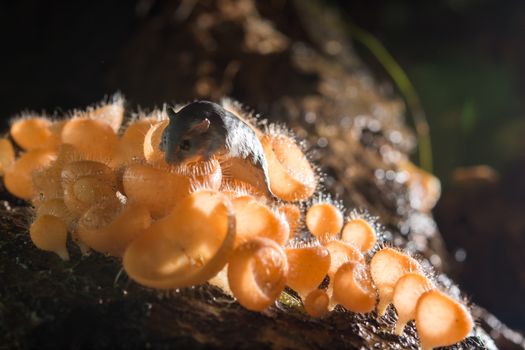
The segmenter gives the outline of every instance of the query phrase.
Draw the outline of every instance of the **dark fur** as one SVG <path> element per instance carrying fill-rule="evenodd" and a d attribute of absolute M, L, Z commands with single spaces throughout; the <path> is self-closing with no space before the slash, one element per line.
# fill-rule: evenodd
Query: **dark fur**
<path fill-rule="evenodd" d="M 217 104 L 206 101 L 198 101 L 189 104 L 176 113 L 173 109 L 169 108 L 169 124 L 163 133 L 160 147 L 165 153 L 165 160 L 172 165 L 199 158 L 206 160 L 215 155 L 219 159 L 237 158 L 240 162 L 245 161 L 243 174 L 232 174 L 237 178 L 248 182 L 259 188 L 264 187 L 267 192 L 271 194 L 266 159 L 261 144 L 252 128 L 232 113 Z"/>

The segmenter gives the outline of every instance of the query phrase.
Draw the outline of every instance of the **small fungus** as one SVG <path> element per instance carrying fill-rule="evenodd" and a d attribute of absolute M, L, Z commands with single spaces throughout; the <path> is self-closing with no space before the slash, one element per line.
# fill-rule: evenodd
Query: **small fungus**
<path fill-rule="evenodd" d="M 4 175 L 6 169 L 7 169 L 14 163 L 15 159 L 15 152 L 12 144 L 8 139 L 4 138 L 0 138 L 0 176 Z"/>
<path fill-rule="evenodd" d="M 83 118 L 75 118 L 68 121 L 63 127 L 61 136 L 62 142 L 73 145 L 86 159 L 104 162 L 111 162 L 117 159 L 119 140 L 116 133 L 108 123 L 97 119 Z"/>
<path fill-rule="evenodd" d="M 33 205 L 38 206 L 41 201 L 43 201 L 55 198 L 63 198 L 62 173 L 63 167 L 71 162 L 82 160 L 82 157 L 78 151 L 71 145 L 67 144 L 61 144 L 57 150 L 56 158 L 49 166 L 37 169 L 32 175 L 32 181 L 38 193 L 37 197 L 33 198 Z"/>
<path fill-rule="evenodd" d="M 59 218 L 53 215 L 41 215 L 32 223 L 29 231 L 31 239 L 37 248 L 55 253 L 64 260 L 69 260 L 69 255 L 66 247 L 67 235 L 67 228 L 65 223 Z"/>
<path fill-rule="evenodd" d="M 50 128 L 52 122 L 45 118 L 35 117 L 33 118 L 22 118 L 17 120 L 12 124 L 10 132 L 13 139 L 20 147 L 26 151 L 36 149 L 54 149 L 60 142 L 59 138 L 54 136 Z"/>
<path fill-rule="evenodd" d="M 471 315 L 464 306 L 445 294 L 437 290 L 432 290 L 424 293 L 418 300 L 416 310 L 416 325 L 422 348 L 425 350 L 454 344 L 465 338 L 471 331 L 474 325 Z"/>
<path fill-rule="evenodd" d="M 322 241 L 327 239 L 336 237 L 341 230 L 343 223 L 343 216 L 340 210 L 334 205 L 330 203 L 323 202 L 321 203 L 317 203 L 308 208 L 306 215 L 306 225 L 312 234 Z"/>
<path fill-rule="evenodd" d="M 70 162 L 66 164 L 62 167 L 61 176 L 63 184 L 66 185 L 74 183 L 77 180 L 83 177 L 95 177 L 107 181 L 111 183 L 116 183 L 116 175 L 113 170 L 103 163 L 95 161 L 86 160 L 84 161 L 76 161 Z"/>
<path fill-rule="evenodd" d="M 75 226 L 77 222 L 77 218 L 67 207 L 64 202 L 63 198 L 55 198 L 42 202 L 41 202 L 37 209 L 36 216 L 39 217 L 45 215 L 50 215 L 55 216 L 61 219 L 65 223 L 67 228 L 70 230 Z"/>
<path fill-rule="evenodd" d="M 103 121 L 109 125 L 117 134 L 123 122 L 124 118 L 124 99 L 117 93 L 112 99 L 114 100 L 109 103 L 104 103 L 100 105 L 95 107 L 96 108 L 91 107 L 85 112 L 80 113 L 80 116 Z"/>
<path fill-rule="evenodd" d="M 32 179 L 33 172 L 50 164 L 55 158 L 55 153 L 56 152 L 44 149 L 33 149 L 23 154 L 5 171 L 4 178 L 4 183 L 7 190 L 11 193 L 20 198 L 28 200 L 32 199 L 37 194 Z"/>
<path fill-rule="evenodd" d="M 285 135 L 264 135 L 261 140 L 268 164 L 271 191 L 277 196 L 283 200 L 288 201 L 294 201 L 305 200 L 311 197 L 314 193 L 317 186 L 317 177 L 310 163 L 305 155 L 293 139 Z"/>
<path fill-rule="evenodd" d="M 130 164 L 124 171 L 122 180 L 124 193 L 131 201 L 144 204 L 154 217 L 158 218 L 163 216 L 170 212 L 172 208 L 191 192 L 192 184 L 189 178 L 181 175 L 166 172 L 147 165 L 137 164 Z"/>
<path fill-rule="evenodd" d="M 86 176 L 81 178 L 64 186 L 64 202 L 69 210 L 80 215 L 89 209 L 98 202 L 106 202 L 110 201 L 117 202 L 116 191 L 115 186 L 103 179 L 92 176 Z"/>
<path fill-rule="evenodd" d="M 147 132 L 144 139 L 143 149 L 143 153 L 147 162 L 153 165 L 164 168 L 164 169 L 169 168 L 169 165 L 165 162 L 164 158 L 165 158 L 164 152 L 160 149 L 160 145 L 164 129 L 168 126 L 169 120 L 163 120 L 152 125 Z"/>
<path fill-rule="evenodd" d="M 332 279 L 336 272 L 343 263 L 350 262 L 357 262 L 365 265 L 365 259 L 362 253 L 356 248 L 352 245 L 348 243 L 338 240 L 333 240 L 326 243 L 325 247 L 329 250 L 331 259 L 330 267 L 328 271 L 328 275 Z"/>
<path fill-rule="evenodd" d="M 342 305 L 347 309 L 354 312 L 365 313 L 371 312 L 375 308 L 377 295 L 371 279 L 368 267 L 358 262 L 350 261 L 340 266 L 334 276 L 333 289 L 333 295 L 335 302 Z"/>
<path fill-rule="evenodd" d="M 383 248 L 376 253 L 372 258 L 370 262 L 370 271 L 373 281 L 377 288 L 379 293 L 379 302 L 377 307 L 378 313 L 380 316 L 384 315 L 388 306 L 392 301 L 395 286 L 399 279 L 405 274 L 411 272 L 416 272 L 420 271 L 419 263 L 411 257 L 391 248 Z"/>
<path fill-rule="evenodd" d="M 313 290 L 317 288 L 321 284 L 328 272 L 330 265 L 330 254 L 328 248 L 321 246 L 305 246 L 307 247 L 287 248 L 285 250 L 289 266 L 289 271 L 287 281 L 287 285 L 294 290 L 301 296 L 304 297 Z"/>
<path fill-rule="evenodd" d="M 289 226 L 283 215 L 277 212 L 272 210 L 266 205 L 257 201 L 254 197 L 248 196 L 242 196 L 232 200 L 236 219 L 236 246 L 256 237 L 265 237 L 273 240 L 282 246 L 287 242 L 289 235 Z"/>
<path fill-rule="evenodd" d="M 94 161 L 77 161 L 66 164 L 63 168 L 61 174 L 62 184 L 64 192 L 64 202 L 70 211 L 79 215 L 91 208 L 94 204 L 111 201 L 116 203 L 118 200 L 116 196 L 117 188 L 117 182 L 115 173 L 108 167 L 102 163 Z"/>
<path fill-rule="evenodd" d="M 441 184 L 438 178 L 424 170 L 407 160 L 401 164 L 401 170 L 405 171 L 408 175 L 408 181 L 411 205 L 415 208 L 424 211 L 430 211 L 435 205 L 441 194 Z"/>
<path fill-rule="evenodd" d="M 326 291 L 319 289 L 315 289 L 309 293 L 306 297 L 304 301 L 304 307 L 306 312 L 311 316 L 316 318 L 321 317 L 325 315 L 329 312 L 329 305 L 330 299 Z"/>
<path fill-rule="evenodd" d="M 231 291 L 241 305 L 250 310 L 255 311 L 261 311 L 273 304 L 284 288 L 286 283 L 286 277 L 288 273 L 288 265 L 286 255 L 281 247 L 272 240 L 266 238 L 258 237 L 246 242 L 238 247 L 236 249 L 230 258 L 228 266 L 228 280 Z"/>
<path fill-rule="evenodd" d="M 155 122 L 153 118 L 147 118 L 143 119 L 137 120 L 128 125 L 119 142 L 119 153 L 121 158 L 121 162 L 124 164 L 131 162 L 139 161 L 145 159 L 144 154 L 144 142 L 145 136 Z"/>
<path fill-rule="evenodd" d="M 224 266 L 233 248 L 235 237 L 235 223 L 232 206 L 228 199 L 218 192 L 202 190 L 194 193 L 184 199 L 166 216 L 156 221 L 130 244 L 124 254 L 123 262 L 124 268 L 130 277 L 139 283 L 146 286 L 163 289 L 171 289 L 200 284 L 205 282 L 217 274 Z"/>
<path fill-rule="evenodd" d="M 81 241 L 94 250 L 102 253 L 106 253 L 118 257 L 122 256 L 127 246 L 149 227 L 151 222 L 150 214 L 144 206 L 139 204 L 130 203 L 121 210 L 113 215 L 107 215 L 107 213 L 115 212 L 113 207 L 108 208 L 104 205 L 95 206 L 85 213 L 79 222 L 77 230 L 78 235 Z"/>
<path fill-rule="evenodd" d="M 435 288 L 429 280 L 424 275 L 417 273 L 407 273 L 400 278 L 397 282 L 394 289 L 392 302 L 398 314 L 398 319 L 396 323 L 396 334 L 401 335 L 407 322 L 414 319 L 416 315 L 416 306 L 420 296 L 427 291 Z"/>
<path fill-rule="evenodd" d="M 375 245 L 377 241 L 376 234 L 374 229 L 366 220 L 359 218 L 348 220 L 344 226 L 342 230 L 342 240 L 351 243 L 358 248 L 361 252 L 365 253 L 372 249 Z"/>
<path fill-rule="evenodd" d="M 289 225 L 290 229 L 290 239 L 294 237 L 300 225 L 301 219 L 301 209 L 296 205 L 289 203 L 280 205 L 279 210 L 285 217 Z"/>

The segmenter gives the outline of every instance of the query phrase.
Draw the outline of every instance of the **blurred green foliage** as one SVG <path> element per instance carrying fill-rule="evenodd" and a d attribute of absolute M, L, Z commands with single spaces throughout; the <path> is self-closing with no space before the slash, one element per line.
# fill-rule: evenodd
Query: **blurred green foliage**
<path fill-rule="evenodd" d="M 518 104 L 519 98 L 515 85 L 515 75 L 503 66 L 482 60 L 472 61 L 469 56 L 453 55 L 430 62 L 425 62 L 408 67 L 406 69 L 420 95 L 428 116 L 433 143 L 435 171 L 445 182 L 455 167 L 482 164 L 488 164 L 500 170 L 523 150 L 523 135 L 518 130 L 525 131 L 525 121 L 521 117 Z"/>
<path fill-rule="evenodd" d="M 443 0 L 420 2 L 407 0 L 375 1 L 334 1 L 350 20 L 376 37 L 388 50 L 407 75 L 419 96 L 428 120 L 432 142 L 434 170 L 447 187 L 452 172 L 456 167 L 483 164 L 487 164 L 502 172 L 514 159 L 525 157 L 525 49 L 522 43 L 525 36 L 525 27 L 522 23 L 525 16 L 525 2 L 511 0 L 503 2 L 492 0 L 471 1 L 467 0 Z M 384 66 L 358 42 L 354 45 L 363 59 L 376 72 L 380 80 L 389 79 Z"/>

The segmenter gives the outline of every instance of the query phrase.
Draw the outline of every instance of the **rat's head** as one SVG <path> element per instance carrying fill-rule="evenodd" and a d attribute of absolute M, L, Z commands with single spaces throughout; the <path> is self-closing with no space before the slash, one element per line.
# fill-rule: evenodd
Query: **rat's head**
<path fill-rule="evenodd" d="M 160 149 L 165 152 L 165 159 L 167 163 L 174 164 L 185 163 L 200 160 L 207 160 L 216 152 L 221 143 L 218 134 L 216 125 L 218 116 L 215 110 L 219 106 L 209 102 L 200 101 L 189 104 L 177 112 L 171 108 L 168 109 L 169 123 L 163 133 L 160 145 Z"/>

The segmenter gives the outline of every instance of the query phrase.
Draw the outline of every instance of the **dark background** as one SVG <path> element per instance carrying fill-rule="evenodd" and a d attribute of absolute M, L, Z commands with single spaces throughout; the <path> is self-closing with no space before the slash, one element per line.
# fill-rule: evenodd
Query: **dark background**
<path fill-rule="evenodd" d="M 404 0 L 387 1 L 326 1 L 327 5 L 338 7 L 341 14 L 377 37 L 392 54 L 412 81 L 421 99 L 429 121 L 434 149 L 434 171 L 448 186 L 453 168 L 466 165 L 488 164 L 501 171 L 525 152 L 525 103 L 525 3 L 520 1 L 458 0 L 419 2 Z M 0 58 L 0 114 L 3 121 L 24 109 L 53 112 L 88 105 L 120 89 L 132 103 L 146 106 L 159 105 L 165 101 L 134 90 L 126 91 L 126 80 L 111 74 L 120 59 L 119 53 L 140 22 L 140 5 L 150 1 L 21 1 L 2 1 L 0 6 L 0 24 L 2 51 Z M 356 48 L 363 59 L 374 71 L 379 80 L 390 79 L 377 60 L 358 42 Z"/>
<path fill-rule="evenodd" d="M 343 16 L 375 35 L 393 55 L 414 84 L 428 116 L 433 144 L 434 171 L 443 182 L 445 192 L 436 212 L 438 223 L 451 253 L 466 252 L 466 260 L 459 259 L 455 277 L 475 301 L 488 308 L 514 328 L 525 329 L 524 318 L 501 294 L 525 291 L 525 264 L 521 253 L 524 247 L 525 221 L 525 136 L 525 3 L 521 1 L 473 1 L 469 0 L 425 1 L 394 0 L 390 1 L 341 1 L 326 1 L 326 6 L 335 6 Z M 0 113 L 3 131 L 7 127 L 9 118 L 24 110 L 46 111 L 52 113 L 89 105 L 118 90 L 124 93 L 132 106 L 140 105 L 150 107 L 166 102 L 191 99 L 191 93 L 179 96 L 156 96 L 131 84 L 133 79 L 115 73 L 120 63 L 129 59 L 122 56 L 128 39 L 134 35 L 144 9 L 156 11 L 155 1 L 50 1 L 22 0 L 0 2 Z M 466 184 L 453 181 L 452 174 L 458 166 L 489 164 L 499 175 L 499 181 L 471 181 Z M 364 62 L 371 68 L 378 80 L 390 80 L 384 69 L 365 47 L 356 42 L 355 48 Z M 504 269 L 512 265 L 518 273 L 505 273 Z M 154 70 L 154 61 L 142 71 Z"/>

